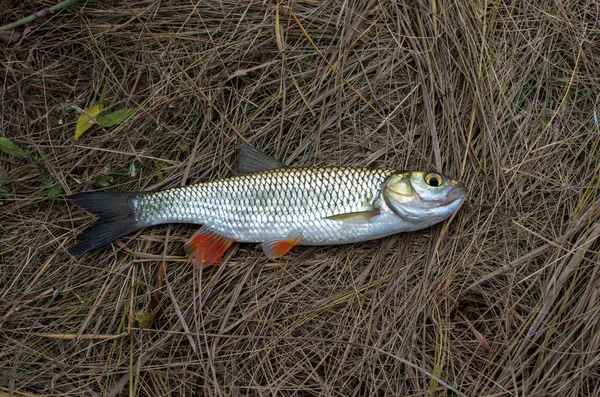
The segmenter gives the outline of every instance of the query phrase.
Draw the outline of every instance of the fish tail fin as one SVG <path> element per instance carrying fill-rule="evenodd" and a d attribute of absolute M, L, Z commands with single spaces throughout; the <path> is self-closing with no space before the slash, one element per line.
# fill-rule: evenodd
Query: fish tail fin
<path fill-rule="evenodd" d="M 94 223 L 77 236 L 77 243 L 69 249 L 69 253 L 76 255 L 90 251 L 105 245 L 139 229 L 147 226 L 136 219 L 135 210 L 132 199 L 139 196 L 141 193 L 95 192 L 73 194 L 67 197 L 77 205 L 98 216 Z"/>

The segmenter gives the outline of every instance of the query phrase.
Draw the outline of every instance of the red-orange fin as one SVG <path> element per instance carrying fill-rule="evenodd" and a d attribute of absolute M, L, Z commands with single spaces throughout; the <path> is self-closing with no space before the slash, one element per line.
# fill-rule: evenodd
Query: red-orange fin
<path fill-rule="evenodd" d="M 217 263 L 222 256 L 234 241 L 221 235 L 207 227 L 203 226 L 185 243 L 184 247 L 187 255 L 193 262 L 196 266 L 205 267 Z"/>
<path fill-rule="evenodd" d="M 295 236 L 284 239 L 270 240 L 265 241 L 261 244 L 264 252 L 269 259 L 275 259 L 280 257 L 284 255 L 292 248 L 301 240 L 301 236 Z"/>

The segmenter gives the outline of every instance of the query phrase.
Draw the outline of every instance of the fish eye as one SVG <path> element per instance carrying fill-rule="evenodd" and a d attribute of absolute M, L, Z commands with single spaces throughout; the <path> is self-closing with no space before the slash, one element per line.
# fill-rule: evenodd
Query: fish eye
<path fill-rule="evenodd" d="M 442 180 L 443 180 L 441 175 L 436 173 L 429 173 L 424 176 L 424 179 L 426 183 L 426 184 L 432 187 L 440 187 L 442 184 Z"/>

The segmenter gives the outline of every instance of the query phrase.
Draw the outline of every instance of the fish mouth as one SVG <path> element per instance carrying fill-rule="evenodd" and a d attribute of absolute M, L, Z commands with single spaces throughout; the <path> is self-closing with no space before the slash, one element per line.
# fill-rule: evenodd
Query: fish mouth
<path fill-rule="evenodd" d="M 465 186 L 461 183 L 457 183 L 455 186 L 448 191 L 444 199 L 444 203 L 443 206 L 451 205 L 452 204 L 458 200 L 462 200 L 466 195 L 468 192 Z"/>

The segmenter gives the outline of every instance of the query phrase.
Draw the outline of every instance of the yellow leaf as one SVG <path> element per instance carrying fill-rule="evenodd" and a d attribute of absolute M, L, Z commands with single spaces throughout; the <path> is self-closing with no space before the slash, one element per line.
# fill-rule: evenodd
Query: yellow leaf
<path fill-rule="evenodd" d="M 77 121 L 76 128 L 74 136 L 74 140 L 77 140 L 86 131 L 92 126 L 103 109 L 103 106 L 99 103 L 85 109 L 80 115 Z"/>
<path fill-rule="evenodd" d="M 134 314 L 134 318 L 138 323 L 140 328 L 150 328 L 155 318 L 157 313 L 156 311 L 150 312 L 136 311 Z"/>

